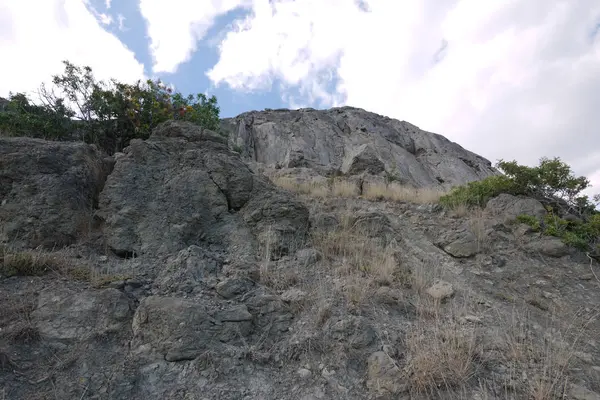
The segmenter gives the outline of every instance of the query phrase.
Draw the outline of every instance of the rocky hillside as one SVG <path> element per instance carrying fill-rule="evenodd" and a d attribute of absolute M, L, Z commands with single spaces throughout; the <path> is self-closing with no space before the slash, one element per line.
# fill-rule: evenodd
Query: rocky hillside
<path fill-rule="evenodd" d="M 231 147 L 239 151 L 245 160 L 258 163 L 272 169 L 290 169 L 309 168 L 312 174 L 327 176 L 338 174 L 387 177 L 415 187 L 448 187 L 484 178 L 497 172 L 488 160 L 469 151 L 440 135 L 424 131 L 409 123 L 388 118 L 353 107 L 342 107 L 325 110 L 304 109 L 296 110 L 278 110 L 244 113 L 237 117 L 223 120 L 221 126 L 228 135 Z"/>
<path fill-rule="evenodd" d="M 147 141 L 133 140 L 125 151 L 108 158 L 89 145 L 22 138 L 0 138 L 0 399 L 197 399 L 582 399 L 600 399 L 599 272 L 596 263 L 558 239 L 543 236 L 515 220 L 519 213 L 541 216 L 547 211 L 536 200 L 503 195 L 491 199 L 485 208 L 445 210 L 436 203 L 442 184 L 461 183 L 496 173 L 486 161 L 439 136 L 361 110 L 346 108 L 323 111 L 271 111 L 245 114 L 222 122 L 231 133 L 229 139 L 187 123 L 167 122 L 158 127 Z"/>

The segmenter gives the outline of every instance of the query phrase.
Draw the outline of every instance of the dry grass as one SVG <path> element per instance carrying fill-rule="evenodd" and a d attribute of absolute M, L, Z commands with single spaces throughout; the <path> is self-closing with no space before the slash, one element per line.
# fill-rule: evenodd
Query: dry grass
<path fill-rule="evenodd" d="M 430 397 L 441 390 L 455 390 L 464 387 L 478 370 L 478 358 L 481 351 L 478 338 L 473 328 L 461 326 L 453 317 L 440 317 L 431 322 L 418 321 L 408 333 L 406 339 L 407 351 L 409 355 L 406 368 L 411 391 L 420 394 L 426 394 Z"/>
<path fill-rule="evenodd" d="M 336 197 L 356 197 L 360 195 L 360 192 L 357 183 L 342 179 L 338 178 L 333 181 L 331 185 L 331 194 Z"/>
<path fill-rule="evenodd" d="M 297 179 L 289 177 L 273 177 L 271 179 L 274 184 L 284 189 L 297 193 L 310 195 L 316 197 L 324 197 L 328 196 L 330 192 L 327 183 L 324 181 L 298 181 Z"/>
<path fill-rule="evenodd" d="M 55 273 L 66 276 L 75 280 L 91 283 L 95 287 L 103 287 L 112 282 L 131 278 L 127 275 L 119 274 L 115 274 L 108 270 L 91 266 L 86 262 L 81 260 L 77 260 L 67 251 L 46 251 L 41 249 L 23 250 L 16 251 L 4 246 L 0 251 L 0 275 L 7 277 L 14 276 L 40 276 Z"/>
<path fill-rule="evenodd" d="M 502 361 L 510 367 L 510 376 L 518 379 L 526 374 L 528 378 L 524 390 L 529 398 L 536 400 L 548 400 L 565 397 L 570 382 L 569 371 L 579 347 L 585 328 L 597 315 L 593 317 L 578 328 L 575 328 L 576 324 L 572 323 L 563 330 L 560 321 L 550 321 L 549 326 L 542 328 L 543 333 L 534 331 L 530 324 L 531 317 L 526 313 L 513 312 L 510 320 L 508 320 L 503 331 L 503 338 L 507 348 Z"/>
<path fill-rule="evenodd" d="M 371 200 L 385 201 L 406 202 L 418 204 L 433 204 L 438 202 L 440 197 L 446 192 L 433 188 L 416 188 L 400 185 L 396 183 L 392 183 L 388 184 L 384 183 L 369 183 L 364 185 L 363 192 L 364 197 Z"/>
<path fill-rule="evenodd" d="M 60 254 L 37 250 L 13 251 L 8 248 L 2 248 L 0 255 L 0 274 L 7 276 L 41 276 L 53 271 L 57 271 L 63 269 L 67 262 Z"/>
<path fill-rule="evenodd" d="M 478 252 L 486 252 L 490 250 L 492 246 L 490 239 L 488 235 L 488 227 L 486 223 L 490 218 L 486 211 L 480 208 L 470 209 L 470 211 L 468 214 L 468 224 L 471 231 L 475 236 L 477 240 Z"/>
<path fill-rule="evenodd" d="M 437 203 L 439 199 L 446 192 L 433 188 L 415 188 L 394 183 L 367 183 L 363 185 L 362 195 L 357 182 L 341 178 L 336 178 L 328 180 L 300 181 L 292 177 L 272 177 L 273 184 L 296 193 L 312 196 L 310 197 L 322 198 L 331 196 L 336 197 L 361 197 L 375 201 L 383 201 L 406 202 L 418 204 L 432 204 Z"/>

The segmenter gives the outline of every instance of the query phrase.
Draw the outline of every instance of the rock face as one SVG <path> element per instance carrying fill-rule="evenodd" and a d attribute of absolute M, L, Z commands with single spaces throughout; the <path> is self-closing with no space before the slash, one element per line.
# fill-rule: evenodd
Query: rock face
<path fill-rule="evenodd" d="M 339 172 L 350 175 L 366 174 L 375 176 L 385 174 L 393 176 L 403 183 L 418 187 L 431 186 L 450 186 L 484 178 L 497 173 L 489 161 L 469 151 L 440 135 L 424 131 L 407 122 L 390 119 L 358 108 L 343 107 L 326 110 L 303 109 L 297 110 L 252 111 L 222 121 L 222 129 L 229 134 L 230 146 L 241 151 L 245 159 L 275 168 L 310 168 L 323 175 Z"/>
<path fill-rule="evenodd" d="M 0 227 L 0 241 L 31 247 L 43 246 L 50 248 L 56 246 L 60 247 L 73 243 L 91 229 L 93 209 L 97 207 L 99 194 L 112 167 L 112 162 L 93 146 L 81 143 L 48 142 L 44 140 L 28 138 L 0 138 Z"/>
<path fill-rule="evenodd" d="M 328 173 L 351 175 L 355 181 L 385 177 L 394 168 L 401 171 L 406 184 L 427 185 L 468 180 L 493 172 L 485 161 L 438 136 L 357 109 L 255 112 L 222 123 L 236 131 L 229 142 L 218 134 L 179 121 L 161 124 L 147 141 L 137 140 L 109 161 L 92 146 L 17 138 L 0 139 L 0 246 L 0 400 L 28 399 L 173 400 L 431 398 L 510 398 L 553 397 L 545 391 L 557 382 L 574 383 L 570 388 L 557 383 L 554 395 L 596 399 L 600 390 L 600 323 L 593 305 L 600 303 L 595 265 L 556 238 L 544 236 L 514 219 L 523 212 L 542 218 L 547 211 L 533 199 L 500 195 L 475 213 L 458 216 L 437 205 L 371 198 L 357 195 L 331 196 L 306 191 L 300 196 L 277 187 L 257 172 L 256 163 L 278 163 L 307 177 L 318 176 L 328 182 Z M 80 234 L 78 222 L 80 217 L 94 218 L 89 238 Z M 580 347 L 570 349 L 572 324 L 577 324 Z M 555 375 L 553 365 L 569 376 Z M 41 243 L 53 249 L 34 248 Z"/>
<path fill-rule="evenodd" d="M 235 251 L 239 259 L 254 260 L 257 240 L 274 254 L 287 253 L 294 238 L 300 244 L 308 228 L 308 210 L 288 194 L 275 189 L 266 179 L 253 173 L 240 159 L 238 155 L 228 150 L 223 137 L 209 131 L 203 131 L 194 124 L 170 121 L 159 126 L 147 141 L 133 140 L 123 155 L 118 157 L 114 168 L 100 197 L 100 210 L 98 214 L 104 221 L 104 233 L 109 247 L 120 256 L 132 256 L 146 253 L 169 254 L 199 243 L 218 246 Z"/>

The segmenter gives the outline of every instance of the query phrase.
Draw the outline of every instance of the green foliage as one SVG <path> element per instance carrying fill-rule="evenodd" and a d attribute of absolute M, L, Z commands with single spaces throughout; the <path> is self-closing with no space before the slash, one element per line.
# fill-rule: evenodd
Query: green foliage
<path fill-rule="evenodd" d="M 582 250 L 594 252 L 600 242 L 600 214 L 596 214 L 590 217 L 587 221 L 577 220 L 566 220 L 557 216 L 551 211 L 544 217 L 542 222 L 535 217 L 530 215 L 519 215 L 516 220 L 531 226 L 534 231 L 541 231 L 544 235 L 553 236 L 560 238 L 567 244 Z"/>
<path fill-rule="evenodd" d="M 518 194 L 518 188 L 512 179 L 506 176 L 500 175 L 495 175 L 479 181 L 474 181 L 462 186 L 455 187 L 447 195 L 440 197 L 440 204 L 449 208 L 454 208 L 460 205 L 475 206 L 484 206 L 489 199 L 503 193 Z"/>
<path fill-rule="evenodd" d="M 472 206 L 484 206 L 489 199 L 503 193 L 527 196 L 541 201 L 546 207 L 548 214 L 541 220 L 531 215 L 519 215 L 517 220 L 531 226 L 533 230 L 543 234 L 560 238 L 568 245 L 590 252 L 595 256 L 600 256 L 600 216 L 594 203 L 600 203 L 600 196 L 595 196 L 593 201 L 586 196 L 581 195 L 581 192 L 589 187 L 590 183 L 587 178 L 574 176 L 570 167 L 558 158 L 550 159 L 543 157 L 537 167 L 529 167 L 520 165 L 515 162 L 500 161 L 497 165 L 504 175 L 493 176 L 455 188 L 448 194 L 441 197 L 440 203 L 450 209 L 461 205 Z M 575 218 L 564 218 L 568 214 Z"/>
<path fill-rule="evenodd" d="M 44 105 L 40 106 L 32 103 L 24 93 L 10 93 L 8 101 L 0 115 L 0 130 L 4 135 L 17 136 L 30 136 L 47 139 L 58 139 L 62 137 L 65 131 L 72 129 L 70 117 L 74 114 L 65 106 L 63 101 L 57 101 L 52 108 Z"/>
<path fill-rule="evenodd" d="M 209 98 L 203 94 L 189 95 L 185 97 L 180 93 L 173 91 L 159 80 L 138 81 L 132 84 L 124 83 L 111 79 L 108 83 L 96 80 L 90 67 L 80 67 L 64 60 L 65 69 L 63 74 L 53 76 L 52 81 L 57 91 L 51 90 L 42 85 L 38 94 L 43 105 L 34 105 L 22 94 L 12 96 L 4 110 L 0 110 L 0 130 L 5 134 L 20 136 L 36 136 L 52 139 L 71 139 L 76 136 L 89 143 L 97 144 L 109 154 L 122 150 L 133 138 L 146 139 L 157 125 L 170 119 L 182 119 L 219 132 L 219 116 L 220 110 L 215 95 Z"/>
<path fill-rule="evenodd" d="M 581 192 L 590 186 L 589 180 L 585 177 L 575 177 L 569 165 L 563 162 L 558 158 L 549 159 L 543 157 L 537 167 L 530 167 L 518 165 L 515 161 L 507 162 L 502 160 L 497 164 L 503 173 L 513 181 L 519 194 L 526 195 L 543 200 L 547 200 L 558 199 L 563 201 L 569 206 L 580 212 L 588 212 L 594 209 L 594 206 L 586 196 L 580 196 Z"/>
<path fill-rule="evenodd" d="M 579 215 L 591 215 L 595 213 L 595 204 L 586 196 L 580 194 L 591 185 L 586 177 L 574 177 L 570 167 L 558 158 L 551 159 L 542 158 L 539 165 L 535 167 L 522 166 L 513 161 L 508 162 L 500 160 L 497 165 L 504 175 L 493 176 L 461 186 L 454 188 L 451 192 L 440 199 L 441 204 L 448 207 L 454 207 L 458 205 L 477 206 L 484 206 L 489 199 L 503 193 L 528 196 L 539 200 L 546 204 L 553 204 L 567 212 L 573 212 Z M 599 196 L 596 201 L 600 200 Z"/>
<path fill-rule="evenodd" d="M 535 231 L 539 231 L 540 229 L 540 221 L 534 216 L 524 214 L 522 215 L 517 216 L 517 221 L 528 225 Z"/>

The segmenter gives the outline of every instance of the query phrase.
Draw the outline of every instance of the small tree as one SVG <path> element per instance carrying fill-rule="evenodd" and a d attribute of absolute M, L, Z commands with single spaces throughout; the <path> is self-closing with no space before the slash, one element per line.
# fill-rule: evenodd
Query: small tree
<path fill-rule="evenodd" d="M 84 142 L 97 144 L 109 154 L 122 150 L 134 138 L 146 139 L 157 125 L 169 119 L 180 118 L 213 130 L 219 131 L 219 109 L 215 95 L 209 98 L 203 94 L 189 95 L 185 97 L 180 93 L 175 93 L 159 80 L 138 81 L 132 84 L 124 83 L 111 79 L 108 83 L 96 80 L 91 67 L 80 67 L 64 60 L 65 69 L 63 74 L 53 76 L 52 81 L 55 87 L 51 89 L 42 84 L 38 92 L 42 106 L 32 105 L 24 95 L 18 95 L 0 110 L 0 128 L 15 135 L 40 135 L 47 138 L 62 139 L 72 139 L 77 132 Z"/>
<path fill-rule="evenodd" d="M 503 193 L 518 195 L 525 195 L 536 199 L 549 206 L 553 207 L 562 214 L 573 213 L 581 217 L 595 213 L 595 204 L 586 196 L 580 193 L 591 186 L 588 179 L 582 176 L 578 177 L 574 176 L 570 166 L 563 162 L 558 158 L 541 158 L 539 166 L 531 167 L 520 165 L 515 161 L 498 161 L 497 166 L 503 174 L 489 177 L 485 179 L 454 188 L 450 193 L 440 199 L 441 203 L 447 206 L 453 206 L 460 204 L 483 206 L 491 198 Z"/>

